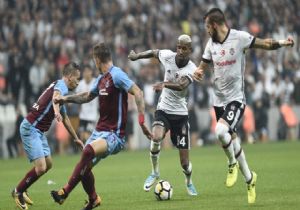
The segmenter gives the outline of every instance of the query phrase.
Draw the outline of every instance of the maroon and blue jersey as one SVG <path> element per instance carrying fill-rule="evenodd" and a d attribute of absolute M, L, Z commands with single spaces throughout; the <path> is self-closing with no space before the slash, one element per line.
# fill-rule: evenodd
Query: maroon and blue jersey
<path fill-rule="evenodd" d="M 100 112 L 100 117 L 97 124 L 96 129 L 98 131 L 111 131 L 116 133 L 120 137 L 124 137 L 126 125 L 128 105 L 128 91 L 134 83 L 123 70 L 117 67 L 112 66 L 108 72 L 100 76 L 99 75 L 92 88 L 90 92 L 94 95 L 98 95 L 98 99 Z"/>
<path fill-rule="evenodd" d="M 32 125 L 41 131 L 44 132 L 48 131 L 55 116 L 54 115 L 54 111 L 52 101 L 53 94 L 55 90 L 59 91 L 61 95 L 65 96 L 68 92 L 68 90 L 67 86 L 63 80 L 57 80 L 49 85 L 47 89 L 41 94 L 37 101 L 33 105 L 30 110 L 26 118 Z M 66 109 L 64 105 L 59 108 L 62 113 L 66 113 Z"/>

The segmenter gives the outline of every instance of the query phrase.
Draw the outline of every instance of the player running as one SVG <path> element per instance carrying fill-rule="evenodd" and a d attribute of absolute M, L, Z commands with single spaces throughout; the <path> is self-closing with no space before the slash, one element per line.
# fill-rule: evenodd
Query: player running
<path fill-rule="evenodd" d="M 92 172 L 93 166 L 97 164 L 100 160 L 105 158 L 109 155 L 116 154 L 125 147 L 125 130 L 127 118 L 128 104 L 127 100 L 128 96 L 128 92 L 134 96 L 138 111 L 139 117 L 139 123 L 145 135 L 151 140 L 152 134 L 144 124 L 144 112 L 145 106 L 144 104 L 143 93 L 133 81 L 129 79 L 128 75 L 121 69 L 113 65 L 111 54 L 110 50 L 106 44 L 102 43 L 94 46 L 93 55 L 95 64 L 100 73 L 93 87 L 90 91 L 68 96 L 60 97 L 55 98 L 57 103 L 76 103 L 80 104 L 89 102 L 98 96 L 100 115 L 97 125 L 95 129 L 87 141 L 80 160 L 76 166 L 67 184 L 61 189 L 57 191 L 50 191 L 55 202 L 62 204 L 77 184 L 81 181 L 84 189 L 88 195 L 89 199 L 83 210 L 89 210 L 101 205 L 101 197 L 96 193 L 94 176 Z"/>
<path fill-rule="evenodd" d="M 154 90 L 158 91 L 162 91 L 155 115 L 155 120 L 153 124 L 153 139 L 150 146 L 150 156 L 152 167 L 152 172 L 146 180 L 144 184 L 144 190 L 148 192 L 160 175 L 159 170 L 159 158 L 161 142 L 164 138 L 166 133 L 170 130 L 171 138 L 173 145 L 178 148 L 179 152 L 181 166 L 186 179 L 186 186 L 188 194 L 194 196 L 198 194 L 193 184 L 191 176 L 192 174 L 192 164 L 189 160 L 190 139 L 189 132 L 187 97 L 188 87 L 193 81 L 192 76 L 197 66 L 191 61 L 189 57 L 192 51 L 192 39 L 187 35 L 182 35 L 178 37 L 177 46 L 177 53 L 170 50 L 149 50 L 144 52 L 138 53 L 131 51 L 128 58 L 133 61 L 144 58 L 157 58 L 163 64 L 165 71 L 164 82 L 158 83 L 153 86 Z"/>
<path fill-rule="evenodd" d="M 50 84 L 50 85 L 42 94 L 37 101 L 32 107 L 26 118 L 22 122 L 20 126 L 20 132 L 25 151 L 30 162 L 33 162 L 34 166 L 25 176 L 12 192 L 12 196 L 14 199 L 16 204 L 19 209 L 29 209 L 27 204 L 32 205 L 33 203 L 26 193 L 27 189 L 52 167 L 52 162 L 50 149 L 44 132 L 48 131 L 54 118 L 59 122 L 62 122 L 70 134 L 74 138 L 74 142 L 81 148 L 83 148 L 83 144 L 74 130 L 67 115 L 65 106 L 61 106 L 53 102 L 53 98 L 66 95 L 69 90 L 74 90 L 78 85 L 80 74 L 79 66 L 76 63 L 72 62 L 65 65 L 62 73 L 63 75 L 62 79 L 56 81 Z"/>
<path fill-rule="evenodd" d="M 269 50 L 275 50 L 284 46 L 293 46 L 293 41 L 290 37 L 286 40 L 260 39 L 254 37 L 247 32 L 231 29 L 227 26 L 225 17 L 223 12 L 217 8 L 212 8 L 204 17 L 206 30 L 211 37 L 207 43 L 201 62 L 194 74 L 195 80 L 201 80 L 203 76 L 203 71 L 208 68 L 210 63 L 213 63 L 214 89 L 214 107 L 217 120 L 217 124 L 215 130 L 217 136 L 222 145 L 229 162 L 228 172 L 226 182 L 226 187 L 231 187 L 236 183 L 239 167 L 245 179 L 247 185 L 248 199 L 248 203 L 255 203 L 256 197 L 255 187 L 257 179 L 257 174 L 249 169 L 245 156 L 240 144 L 237 139 L 236 130 L 236 126 L 243 115 L 246 104 L 244 90 L 245 51 L 250 48 L 257 48 Z"/>

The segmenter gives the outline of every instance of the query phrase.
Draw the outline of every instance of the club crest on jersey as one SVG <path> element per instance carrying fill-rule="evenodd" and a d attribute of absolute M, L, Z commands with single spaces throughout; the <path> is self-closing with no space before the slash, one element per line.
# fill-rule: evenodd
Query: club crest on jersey
<path fill-rule="evenodd" d="M 167 74 L 168 72 L 170 75 L 171 71 L 172 70 L 167 70 Z"/>
<path fill-rule="evenodd" d="M 179 78 L 179 72 L 178 74 L 176 71 L 175 76 L 176 79 Z"/>
<path fill-rule="evenodd" d="M 230 48 L 230 51 L 229 51 L 232 56 L 235 52 L 234 48 Z"/>
<path fill-rule="evenodd" d="M 223 48 L 220 52 L 221 56 L 224 56 L 225 54 L 225 50 Z"/>
<path fill-rule="evenodd" d="M 235 105 L 231 105 L 230 109 L 233 110 L 237 109 L 236 108 Z"/>
<path fill-rule="evenodd" d="M 106 81 L 105 86 L 107 88 L 108 88 L 110 84 L 109 85 L 109 81 Z"/>

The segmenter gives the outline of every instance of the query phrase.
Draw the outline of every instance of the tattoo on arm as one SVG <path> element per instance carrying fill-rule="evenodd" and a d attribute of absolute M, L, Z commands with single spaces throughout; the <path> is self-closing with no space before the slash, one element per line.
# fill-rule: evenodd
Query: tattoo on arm
<path fill-rule="evenodd" d="M 72 95 L 66 96 L 66 102 L 69 103 L 76 103 L 78 104 L 87 103 L 94 99 L 97 96 L 95 95 L 94 95 L 90 92 L 82 92 L 84 93 L 80 93 Z"/>
<path fill-rule="evenodd" d="M 281 48 L 281 46 L 278 41 L 277 41 L 273 39 L 262 39 L 256 38 L 255 42 L 254 43 L 253 48 L 263 49 L 268 50 L 275 50 L 279 48 Z"/>
<path fill-rule="evenodd" d="M 150 58 L 155 57 L 153 58 L 158 58 L 158 50 L 149 50 L 139 53 L 138 54 L 138 59 L 146 58 Z"/>
<path fill-rule="evenodd" d="M 135 83 L 130 89 L 129 92 L 130 94 L 134 95 L 135 99 L 135 102 L 137 106 L 138 112 L 138 113 L 143 114 L 144 114 L 145 110 L 145 105 L 143 95 L 143 93 Z"/>

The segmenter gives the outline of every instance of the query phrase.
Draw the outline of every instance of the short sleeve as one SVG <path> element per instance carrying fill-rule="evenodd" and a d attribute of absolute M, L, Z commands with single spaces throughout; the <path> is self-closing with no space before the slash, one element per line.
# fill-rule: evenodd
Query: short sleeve
<path fill-rule="evenodd" d="M 212 43 L 212 39 L 210 38 L 206 45 L 202 58 L 203 61 L 207 63 L 208 63 L 212 60 L 211 47 Z"/>
<path fill-rule="evenodd" d="M 127 93 L 131 87 L 132 87 L 134 83 L 123 70 L 119 69 L 121 68 L 114 67 L 114 69 L 110 72 L 112 76 L 115 87 L 125 90 Z"/>
<path fill-rule="evenodd" d="M 158 55 L 159 60 L 163 65 L 166 59 L 167 58 L 173 55 L 175 53 L 170 50 L 159 50 Z"/>
<path fill-rule="evenodd" d="M 256 38 L 247 32 L 243 31 L 239 31 L 239 36 L 241 48 L 244 49 L 251 48 L 249 47 L 253 44 L 252 43 L 255 39 Z"/>
<path fill-rule="evenodd" d="M 59 91 L 61 94 L 63 96 L 68 94 L 68 90 L 67 86 L 63 80 L 58 80 L 54 87 L 54 90 Z"/>
<path fill-rule="evenodd" d="M 94 82 L 90 90 L 90 92 L 94 95 L 98 95 L 99 90 L 98 87 L 99 80 L 101 79 L 102 75 L 99 75 L 95 81 Z"/>

